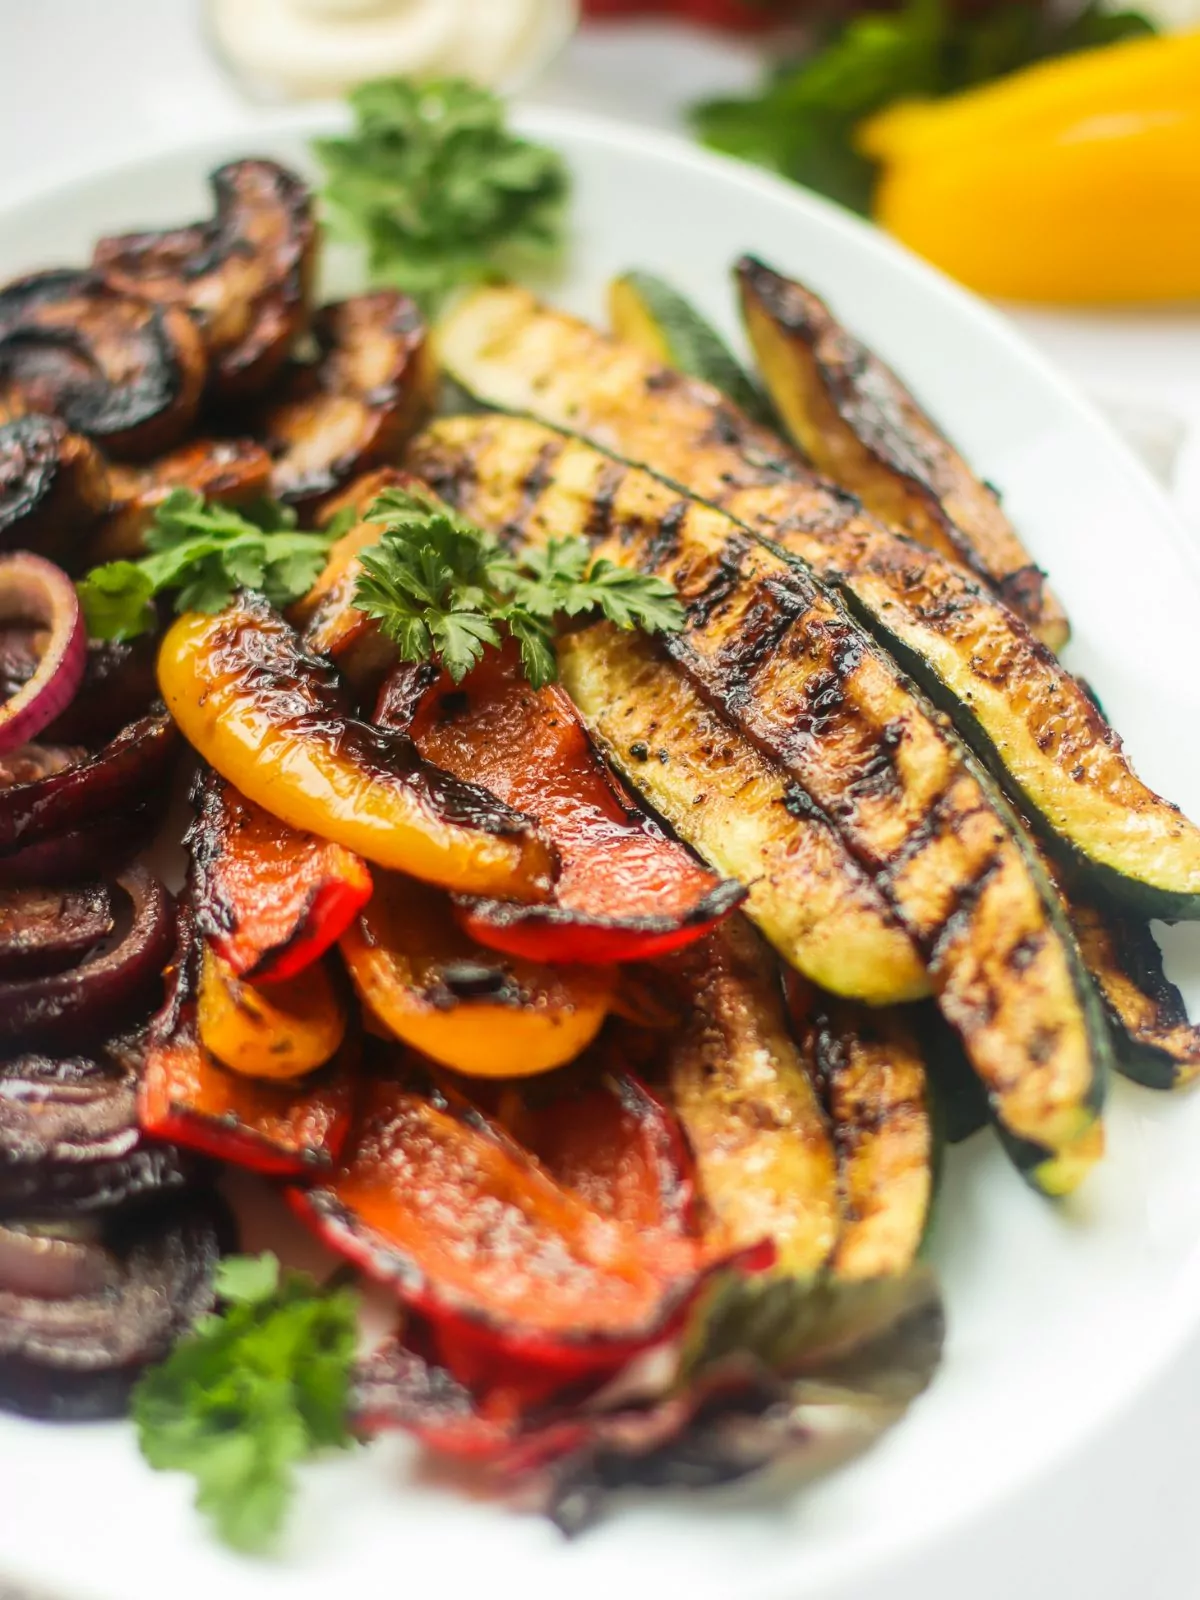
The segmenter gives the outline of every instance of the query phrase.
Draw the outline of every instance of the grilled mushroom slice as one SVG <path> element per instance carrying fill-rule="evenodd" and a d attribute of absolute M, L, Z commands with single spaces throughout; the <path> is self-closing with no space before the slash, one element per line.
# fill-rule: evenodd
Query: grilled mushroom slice
<path fill-rule="evenodd" d="M 145 535 L 159 505 L 178 488 L 192 489 L 207 500 L 242 506 L 270 492 L 271 461 L 266 451 L 251 439 L 200 439 L 191 441 L 143 466 L 123 466 L 113 468 L 107 516 L 97 531 L 92 548 L 92 559 L 97 562 L 134 558 L 143 552 Z"/>
<path fill-rule="evenodd" d="M 111 455 L 139 460 L 171 447 L 188 431 L 195 417 L 206 374 L 205 351 L 193 320 L 179 307 L 158 304 L 114 288 L 95 273 L 57 269 L 16 280 L 0 291 L 0 405 L 15 413 L 44 412 L 61 418 L 69 427 L 101 442 Z"/>
<path fill-rule="evenodd" d="M 216 170 L 210 177 L 215 203 L 215 219 L 166 231 L 144 232 L 100 239 L 94 251 L 94 264 L 108 282 L 124 292 L 141 295 L 163 306 L 184 307 L 195 317 L 211 360 L 211 391 L 217 399 L 234 400 L 262 393 L 275 377 L 307 322 L 307 305 L 315 251 L 315 227 L 309 190 L 297 176 L 268 159 L 234 161 Z"/>
<path fill-rule="evenodd" d="M 68 562 L 77 537 L 94 523 L 108 504 L 110 496 L 108 473 L 102 457 L 90 441 L 68 430 L 60 419 L 34 412 L 0 424 L 0 549 L 28 548 Z"/>
<path fill-rule="evenodd" d="M 215 1270 L 223 1249 L 232 1243 L 234 1229 L 226 1207 L 214 1194 L 185 1200 L 167 1212 L 121 1218 L 94 1235 L 8 1225 L 0 1231 L 0 1408 L 49 1420 L 82 1420 L 123 1414 L 133 1383 L 146 1365 L 163 1357 L 180 1335 L 213 1306 Z"/>
<path fill-rule="evenodd" d="M 271 490 L 278 498 L 303 507 L 343 486 L 361 470 L 396 460 L 404 443 L 432 408 L 434 368 L 423 320 L 414 302 L 398 292 L 384 289 L 323 307 L 314 320 L 314 333 L 321 353 L 317 363 L 293 367 L 281 402 L 267 407 L 259 428 L 275 458 Z"/>

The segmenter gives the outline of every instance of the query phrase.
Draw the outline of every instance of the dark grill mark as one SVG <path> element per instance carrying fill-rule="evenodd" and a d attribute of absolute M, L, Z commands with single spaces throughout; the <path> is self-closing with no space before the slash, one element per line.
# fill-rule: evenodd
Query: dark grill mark
<path fill-rule="evenodd" d="M 768 583 L 758 586 L 754 598 L 744 611 L 738 635 L 721 648 L 716 667 L 725 685 L 725 694 L 731 706 L 744 704 L 750 695 L 753 681 L 762 666 L 776 654 L 783 640 L 804 608 L 783 586 Z"/>
<path fill-rule="evenodd" d="M 659 519 L 646 543 L 641 565 L 652 570 L 657 570 L 675 558 L 679 551 L 681 531 L 692 505 L 692 501 L 681 499 L 668 508 Z"/>
<path fill-rule="evenodd" d="M 989 882 L 1002 865 L 1002 857 L 998 854 L 987 857 L 974 877 L 960 882 L 956 887 L 953 906 L 933 938 L 931 964 L 936 967 L 946 949 L 951 946 L 966 929 L 973 919 L 980 900 Z M 989 1021 L 994 1014 L 998 1003 L 993 987 L 989 985 L 985 1002 L 981 1010 L 982 1017 Z"/>
<path fill-rule="evenodd" d="M 552 482 L 554 467 L 562 453 L 566 442 L 564 438 L 556 437 L 547 440 L 540 449 L 532 465 L 519 486 L 520 498 L 514 521 L 517 526 L 523 526 L 536 509 L 540 499 Z"/>
<path fill-rule="evenodd" d="M 731 537 L 702 590 L 687 602 L 688 625 L 693 631 L 706 628 L 713 616 L 735 591 L 740 580 L 741 567 L 749 548 L 745 538 Z"/>
<path fill-rule="evenodd" d="M 592 495 L 584 532 L 587 539 L 595 544 L 609 537 L 612 531 L 614 506 L 617 494 L 627 475 L 627 468 L 621 463 L 613 461 L 606 464 L 601 471 L 597 487 Z"/>

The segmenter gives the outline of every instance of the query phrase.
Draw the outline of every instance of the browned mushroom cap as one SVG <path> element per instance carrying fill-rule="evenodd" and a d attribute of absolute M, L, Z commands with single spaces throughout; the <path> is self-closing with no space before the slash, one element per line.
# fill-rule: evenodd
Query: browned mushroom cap
<path fill-rule="evenodd" d="M 80 536 L 90 529 L 110 501 L 108 469 L 98 451 L 88 440 L 69 431 L 60 420 L 36 412 L 0 425 L 0 549 L 29 548 L 59 559 L 67 559 Z"/>
<path fill-rule="evenodd" d="M 260 394 L 279 371 L 297 337 L 305 331 L 316 236 L 309 189 L 298 177 L 271 161 L 254 159 L 232 162 L 211 174 L 216 213 L 213 221 L 160 232 L 145 232 L 101 239 L 94 250 L 94 264 L 112 285 L 166 305 L 186 307 L 197 320 L 210 358 L 212 392 L 217 399 L 232 400 Z"/>
<path fill-rule="evenodd" d="M 14 413 L 43 412 L 60 418 L 73 429 L 101 442 L 114 455 L 136 460 L 168 448 L 184 436 L 195 417 L 206 375 L 206 359 L 197 329 L 185 312 L 116 291 L 93 273 L 62 270 L 42 273 L 11 282 L 0 293 L 0 405 Z"/>
<path fill-rule="evenodd" d="M 259 426 L 275 460 L 271 490 L 277 497 L 306 510 L 366 468 L 396 460 L 405 443 L 430 410 L 434 386 L 434 365 L 423 321 L 415 304 L 404 295 L 388 290 L 363 295 L 322 308 L 313 322 L 321 356 L 313 366 L 294 368 L 281 401 L 266 408 Z"/>
<path fill-rule="evenodd" d="M 142 552 L 144 536 L 157 508 L 174 489 L 190 488 L 210 500 L 232 505 L 245 504 L 270 493 L 271 460 L 264 448 L 250 439 L 198 439 L 140 467 L 113 467 L 108 514 L 98 528 L 92 550 L 92 559 L 97 562 L 134 557 Z"/>

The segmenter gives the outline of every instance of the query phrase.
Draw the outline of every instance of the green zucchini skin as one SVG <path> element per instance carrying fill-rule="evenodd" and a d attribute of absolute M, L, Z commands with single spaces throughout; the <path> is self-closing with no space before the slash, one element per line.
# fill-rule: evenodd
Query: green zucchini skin
<path fill-rule="evenodd" d="M 1056 1195 L 1074 1187 L 1103 1150 L 1100 1110 L 1111 1049 L 1100 1009 L 1057 900 L 1014 819 L 979 767 L 875 644 L 796 561 L 788 562 L 718 511 L 575 438 L 529 421 L 497 416 L 444 419 L 413 444 L 409 463 L 444 499 L 485 527 L 520 545 L 573 534 L 590 538 L 595 553 L 673 581 L 688 608 L 688 624 L 663 645 L 714 708 L 792 776 L 866 869 L 926 960 L 942 1012 L 960 1036 L 989 1093 L 995 1117 L 1030 1147 L 1023 1169 L 1033 1185 Z"/>
<path fill-rule="evenodd" d="M 968 568 L 1026 622 L 1035 636 L 1057 651 L 1070 635 L 1066 615 L 1002 510 L 996 492 L 983 484 L 890 368 L 841 326 L 821 299 L 801 283 L 787 279 L 754 257 L 744 257 L 735 268 L 743 318 L 768 388 L 790 434 L 817 469 L 859 496 L 873 515 L 927 547 Z"/>
<path fill-rule="evenodd" d="M 803 1056 L 821 1089 L 837 1152 L 842 1222 L 830 1270 L 845 1281 L 904 1274 L 921 1253 L 931 1224 L 941 1167 L 941 1145 L 923 1044 L 904 1010 L 896 1008 L 871 1009 L 824 995 L 790 975 L 785 985 L 793 1027 Z"/>
<path fill-rule="evenodd" d="M 715 506 L 832 588 L 953 720 L 1058 855 L 1144 915 L 1184 921 L 1200 917 L 1200 830 L 1135 777 L 1116 736 L 1086 692 L 1014 615 L 962 569 L 865 516 L 855 498 L 814 477 L 794 453 L 704 383 L 659 369 L 638 350 L 543 306 L 521 289 L 490 289 L 474 295 L 437 330 L 441 359 L 454 378 L 486 404 L 536 415 L 550 425 L 571 430 Z"/>
<path fill-rule="evenodd" d="M 1097 984 L 1111 1027 L 1116 1067 L 1123 1075 L 1145 1087 L 1165 1092 L 1185 1088 L 1200 1078 L 1200 1029 L 1190 1023 L 1180 991 L 1166 976 L 1160 950 L 1149 927 L 1115 907 L 1074 895 L 1067 903 L 1084 962 Z"/>
<path fill-rule="evenodd" d="M 684 296 L 659 276 L 634 269 L 613 280 L 609 288 L 610 321 L 615 336 L 639 347 L 651 359 L 711 385 L 751 418 L 771 427 L 777 422 L 769 402 L 716 330 Z"/>

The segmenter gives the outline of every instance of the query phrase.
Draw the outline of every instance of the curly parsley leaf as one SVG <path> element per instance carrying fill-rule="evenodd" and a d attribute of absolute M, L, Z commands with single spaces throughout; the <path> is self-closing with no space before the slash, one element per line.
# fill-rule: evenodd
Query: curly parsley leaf
<path fill-rule="evenodd" d="M 1071 17 L 1031 0 L 1013 0 L 982 12 L 957 7 L 948 0 L 909 0 L 894 10 L 866 12 L 823 34 L 804 57 L 772 68 L 756 95 L 704 102 L 691 108 L 692 125 L 703 143 L 778 172 L 865 214 L 869 207 L 876 169 L 854 146 L 854 129 L 863 118 L 902 98 L 944 96 L 997 78 L 1040 60 L 1155 32 L 1153 22 L 1137 11 L 1108 12 L 1095 0 Z"/>
<path fill-rule="evenodd" d="M 268 1548 L 282 1528 L 294 1486 L 293 1467 L 324 1449 L 349 1447 L 355 1442 L 346 1425 L 350 1373 L 357 1342 L 358 1296 L 349 1289 L 324 1290 L 307 1274 L 282 1270 L 273 1255 L 231 1259 L 223 1263 L 216 1284 L 225 1308 L 206 1318 L 139 1382 L 134 1396 L 133 1415 L 143 1456 L 154 1469 L 187 1471 L 197 1480 L 196 1507 L 211 1518 L 220 1537 L 236 1549 L 253 1553 Z"/>
<path fill-rule="evenodd" d="M 555 152 L 519 137 L 508 130 L 502 99 L 462 79 L 448 79 L 421 84 L 400 77 L 364 83 L 349 96 L 356 125 L 350 135 L 316 140 L 313 147 L 327 174 L 322 198 L 334 231 L 365 247 L 371 280 L 403 289 L 431 310 L 451 288 L 512 274 L 523 267 L 551 263 L 562 249 L 564 209 L 570 187 L 565 164 Z"/>
<path fill-rule="evenodd" d="M 207 502 L 198 493 L 180 487 L 161 503 L 145 539 L 148 554 L 136 562 L 118 561 L 92 569 L 77 586 L 90 635 L 96 639 L 125 640 L 147 631 L 155 621 L 150 602 L 160 593 L 174 591 L 176 611 L 216 612 L 226 605 L 239 587 L 261 591 L 274 605 L 283 606 L 307 592 L 323 568 L 329 548 L 345 526 L 332 526 L 319 533 L 297 531 L 295 513 L 273 501 L 238 508 Z"/>
<path fill-rule="evenodd" d="M 393 489 L 380 496 L 366 515 L 384 528 L 378 545 L 363 552 L 353 604 L 377 621 L 405 661 L 437 660 L 458 683 L 480 659 L 486 647 L 500 644 L 505 633 L 518 644 L 525 676 L 537 688 L 557 677 L 553 640 L 554 619 L 593 613 L 628 629 L 639 627 L 649 632 L 676 631 L 684 624 L 684 610 L 669 583 L 592 559 L 585 540 L 557 540 L 517 561 L 495 539 L 431 497 L 412 490 Z"/>

